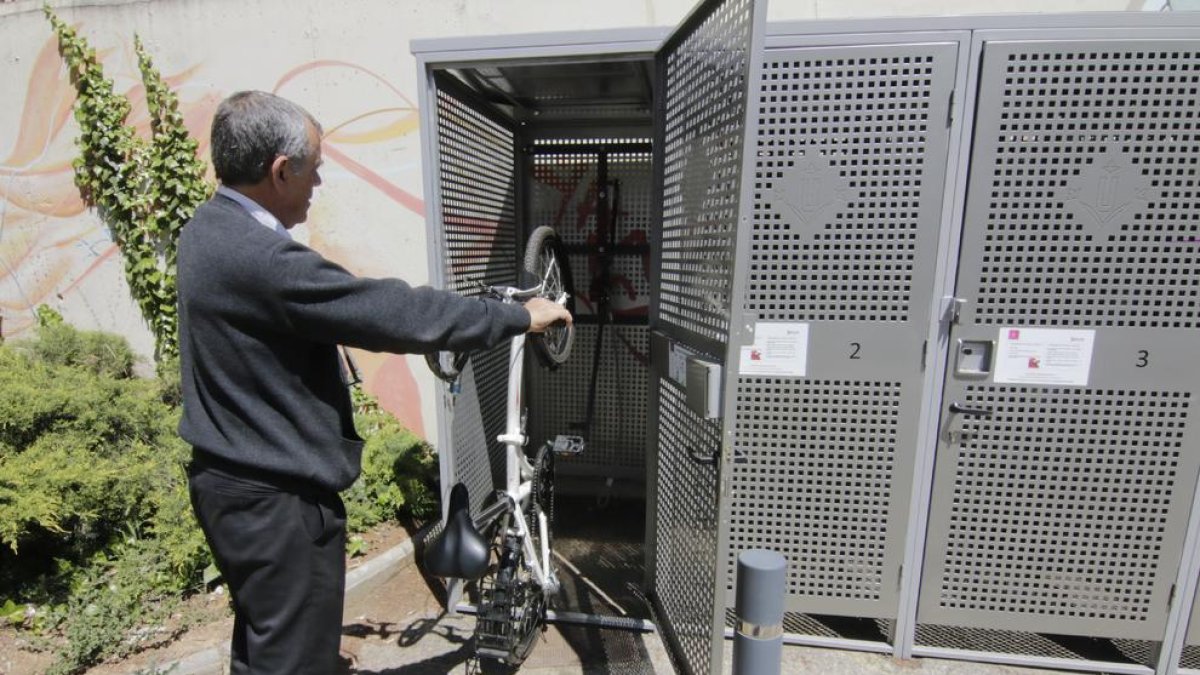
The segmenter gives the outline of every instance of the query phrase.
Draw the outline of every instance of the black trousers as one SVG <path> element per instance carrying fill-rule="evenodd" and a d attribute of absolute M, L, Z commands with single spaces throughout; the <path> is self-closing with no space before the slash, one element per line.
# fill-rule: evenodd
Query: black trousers
<path fill-rule="evenodd" d="M 230 671 L 232 675 L 299 673 L 328 675 L 337 671 L 341 634 L 345 576 L 345 509 L 336 492 L 310 488 L 202 458 L 197 452 L 188 473 L 191 502 L 219 568 L 228 585 L 235 610 Z"/>

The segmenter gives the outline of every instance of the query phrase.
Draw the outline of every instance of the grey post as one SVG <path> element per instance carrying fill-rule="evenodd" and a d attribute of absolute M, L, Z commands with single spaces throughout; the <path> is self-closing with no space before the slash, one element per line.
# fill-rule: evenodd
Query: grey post
<path fill-rule="evenodd" d="M 786 560 L 779 552 L 763 549 L 753 549 L 742 552 L 738 558 L 735 607 L 738 622 L 734 638 L 732 671 L 734 675 L 779 675 L 781 671 L 783 620 L 786 591 Z"/>

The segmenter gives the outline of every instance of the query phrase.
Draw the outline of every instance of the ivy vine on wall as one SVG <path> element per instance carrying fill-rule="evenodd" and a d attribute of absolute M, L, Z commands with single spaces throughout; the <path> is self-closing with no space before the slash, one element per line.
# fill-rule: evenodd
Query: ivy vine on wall
<path fill-rule="evenodd" d="M 77 92 L 74 114 L 81 132 L 76 141 L 80 154 L 73 160 L 75 183 L 86 203 L 96 208 L 122 254 L 126 279 L 133 297 L 155 339 L 155 358 L 160 364 L 178 354 L 178 340 L 176 280 L 176 246 L 179 232 L 198 205 L 210 196 L 214 187 L 204 179 L 205 167 L 197 155 L 197 142 L 189 136 L 178 108 L 178 100 L 157 71 L 138 36 L 134 40 L 151 120 L 151 141 L 145 141 L 126 123 L 131 107 L 128 99 L 114 92 L 112 79 L 107 78 L 93 48 L 46 5 L 43 9 L 58 39 L 59 48 Z"/>

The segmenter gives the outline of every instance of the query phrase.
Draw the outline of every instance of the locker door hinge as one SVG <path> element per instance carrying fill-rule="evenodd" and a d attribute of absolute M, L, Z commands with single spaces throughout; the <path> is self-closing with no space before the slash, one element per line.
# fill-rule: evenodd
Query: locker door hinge
<path fill-rule="evenodd" d="M 952 89 L 949 96 L 948 108 L 947 123 L 948 128 L 952 126 L 955 120 L 955 108 L 956 90 Z"/>
<path fill-rule="evenodd" d="M 954 297 L 944 297 L 943 322 L 953 325 L 958 323 L 963 309 L 966 303 L 966 299 Z"/>
<path fill-rule="evenodd" d="M 1169 592 L 1167 605 L 1168 609 L 1172 607 L 1174 602 L 1176 591 L 1176 584 L 1172 583 L 1171 587 Z"/>
<path fill-rule="evenodd" d="M 900 590 L 902 588 L 904 575 L 903 574 L 905 565 L 901 564 L 898 569 L 897 578 L 897 590 Z"/>

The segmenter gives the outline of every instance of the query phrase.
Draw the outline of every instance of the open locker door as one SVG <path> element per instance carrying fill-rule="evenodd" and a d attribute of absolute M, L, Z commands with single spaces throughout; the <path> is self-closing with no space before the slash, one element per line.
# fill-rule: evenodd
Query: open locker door
<path fill-rule="evenodd" d="M 650 446 L 648 450 L 647 581 L 656 607 L 661 634 L 684 673 L 720 673 L 725 617 L 725 555 L 732 456 L 733 396 L 724 391 L 727 382 L 736 382 L 737 349 L 746 336 L 739 330 L 744 285 L 738 253 L 740 239 L 748 238 L 754 161 L 744 153 L 754 135 L 755 116 L 746 109 L 756 103 L 766 0 L 709 0 L 702 3 L 665 42 L 656 56 L 655 176 L 661 219 L 656 235 L 652 272 L 657 292 L 651 303 Z"/>

